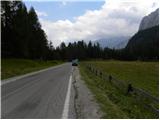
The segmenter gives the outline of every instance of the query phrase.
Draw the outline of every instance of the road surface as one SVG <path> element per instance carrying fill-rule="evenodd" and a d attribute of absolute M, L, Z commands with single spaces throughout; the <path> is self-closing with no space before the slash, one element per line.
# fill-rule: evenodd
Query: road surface
<path fill-rule="evenodd" d="M 37 118 L 41 119 L 46 118 L 81 118 L 83 117 L 77 115 L 78 108 L 76 106 L 75 102 L 77 98 L 75 96 L 79 93 L 76 93 L 74 83 L 73 73 L 74 69 L 72 68 L 71 63 L 65 63 L 65 64 L 54 67 L 45 71 L 35 74 L 27 76 L 26 76 L 15 81 L 15 80 L 11 82 L 7 82 L 6 84 L 2 84 L 1 89 L 2 98 L 1 99 L 1 117 L 9 119 L 10 118 Z M 88 109 L 88 113 L 93 111 Z M 92 115 L 87 117 L 92 118 Z"/>

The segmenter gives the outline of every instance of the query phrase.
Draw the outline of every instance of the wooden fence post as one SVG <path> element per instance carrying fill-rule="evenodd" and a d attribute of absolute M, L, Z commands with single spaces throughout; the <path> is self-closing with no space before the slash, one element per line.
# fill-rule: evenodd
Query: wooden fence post
<path fill-rule="evenodd" d="M 100 76 L 102 79 L 102 72 L 100 70 Z"/>
<path fill-rule="evenodd" d="M 128 94 L 134 91 L 133 90 L 132 84 L 128 84 L 127 93 Z"/>
<path fill-rule="evenodd" d="M 159 100 L 160 99 L 156 98 L 148 93 L 140 89 L 133 87 L 131 83 L 127 84 L 129 85 L 123 84 L 123 82 L 119 80 L 117 80 L 111 76 L 112 75 L 107 76 L 100 71 L 96 69 L 96 68 L 91 65 L 88 65 L 87 67 L 91 72 L 97 76 L 98 76 L 105 80 L 109 80 L 110 83 L 114 85 L 115 85 L 115 87 L 121 88 L 125 88 L 122 90 L 124 90 L 126 95 L 133 93 L 134 93 L 134 94 L 133 98 L 135 95 L 136 99 L 143 100 L 144 96 L 145 98 L 145 99 L 149 100 L 150 103 L 151 101 L 151 104 L 149 103 L 148 102 L 143 104 L 145 108 L 146 106 L 158 116 L 159 111 L 157 107 L 153 106 L 152 107 L 152 103 L 153 105 L 158 105 Z"/>
<path fill-rule="evenodd" d="M 112 78 L 111 74 L 110 76 L 109 74 L 109 82 L 111 82 Z"/>
<path fill-rule="evenodd" d="M 96 76 L 98 76 L 98 72 L 95 68 L 95 72 Z"/>

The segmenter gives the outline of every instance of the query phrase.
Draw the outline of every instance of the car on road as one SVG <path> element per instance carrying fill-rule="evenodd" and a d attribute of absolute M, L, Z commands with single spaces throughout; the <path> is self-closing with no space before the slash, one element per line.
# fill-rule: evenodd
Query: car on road
<path fill-rule="evenodd" d="M 78 59 L 74 59 L 76 60 L 72 60 L 72 66 L 78 66 Z"/>

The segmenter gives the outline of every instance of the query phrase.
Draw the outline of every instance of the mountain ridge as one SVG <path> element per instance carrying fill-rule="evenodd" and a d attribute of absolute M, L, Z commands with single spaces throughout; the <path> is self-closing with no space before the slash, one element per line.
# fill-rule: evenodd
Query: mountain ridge
<path fill-rule="evenodd" d="M 139 28 L 139 31 L 144 30 L 148 28 L 149 28 L 159 25 L 159 8 L 156 9 L 156 10 L 152 12 L 148 15 L 142 18 Z"/>
<path fill-rule="evenodd" d="M 102 48 L 108 47 L 109 48 L 114 49 L 118 49 L 125 48 L 125 47 L 127 44 L 130 37 L 131 36 L 122 36 L 118 37 L 106 38 L 98 39 L 100 40 L 95 40 L 94 43 L 97 43 L 98 42 Z"/>

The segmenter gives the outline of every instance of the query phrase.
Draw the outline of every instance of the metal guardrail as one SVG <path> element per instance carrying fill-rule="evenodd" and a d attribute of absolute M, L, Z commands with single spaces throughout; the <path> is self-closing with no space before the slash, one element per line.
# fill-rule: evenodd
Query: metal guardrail
<path fill-rule="evenodd" d="M 86 65 L 87 69 L 89 70 L 97 76 L 98 76 L 102 79 L 104 80 L 108 80 L 111 83 L 116 87 L 124 92 L 124 94 L 133 94 L 135 99 L 136 97 L 139 100 L 144 101 L 142 102 L 145 108 L 150 108 L 151 111 L 158 115 L 159 115 L 159 99 L 153 96 L 149 93 L 143 90 L 132 86 L 132 84 L 128 84 L 125 82 L 121 80 L 119 80 L 110 75 L 108 75 L 105 73 L 104 73 L 96 68 L 97 67 L 93 67 L 93 65 Z"/>

